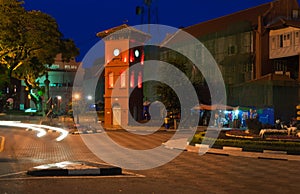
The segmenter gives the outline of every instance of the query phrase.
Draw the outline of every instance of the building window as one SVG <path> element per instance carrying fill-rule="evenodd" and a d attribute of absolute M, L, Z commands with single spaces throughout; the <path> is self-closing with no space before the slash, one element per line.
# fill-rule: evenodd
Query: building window
<path fill-rule="evenodd" d="M 236 47 L 232 45 L 233 46 L 229 46 L 228 49 L 228 55 L 232 55 L 236 53 Z"/>
<path fill-rule="evenodd" d="M 50 67 L 49 65 L 50 69 L 59 69 L 60 68 L 59 65 L 55 64 L 52 64 Z"/>
<path fill-rule="evenodd" d="M 279 37 L 279 47 L 282 48 L 283 46 L 283 37 L 282 33 Z"/>
<path fill-rule="evenodd" d="M 287 66 L 286 61 L 280 60 L 276 60 L 273 62 L 274 66 L 274 70 L 275 72 L 278 71 L 283 72 L 287 71 Z"/>
<path fill-rule="evenodd" d="M 292 17 L 293 19 L 297 19 L 299 15 L 299 10 L 292 10 Z"/>
<path fill-rule="evenodd" d="M 271 42 L 271 49 L 274 49 L 272 50 L 276 49 L 276 37 L 272 37 Z"/>
<path fill-rule="evenodd" d="M 244 73 L 248 72 L 252 72 L 252 64 L 247 64 L 249 63 L 243 65 L 243 71 Z"/>
<path fill-rule="evenodd" d="M 290 34 L 288 33 L 289 34 L 284 34 L 283 38 L 284 37 L 283 47 L 289 47 L 290 45 Z"/>
<path fill-rule="evenodd" d="M 134 88 L 135 82 L 134 70 L 133 72 L 132 70 L 130 77 L 130 87 L 133 88 Z"/>
<path fill-rule="evenodd" d="M 195 57 L 198 59 L 202 58 L 201 57 L 202 47 L 202 45 L 196 45 L 195 53 Z M 218 47 L 217 46 L 217 48 L 218 48 Z"/>
<path fill-rule="evenodd" d="M 113 72 L 112 72 L 108 74 L 108 86 L 109 88 L 113 88 L 114 85 L 113 81 L 114 83 L 114 79 L 113 75 L 114 77 Z"/>
<path fill-rule="evenodd" d="M 139 72 L 138 77 L 138 88 L 142 88 L 142 81 L 143 83 L 142 78 L 142 72 Z"/>
<path fill-rule="evenodd" d="M 120 86 L 122 88 L 126 88 L 126 73 L 124 70 L 122 73 L 121 71 L 120 78 L 120 83 L 121 81 Z"/>
<path fill-rule="evenodd" d="M 295 45 L 299 45 L 299 31 L 296 31 L 294 35 L 295 35 Z"/>

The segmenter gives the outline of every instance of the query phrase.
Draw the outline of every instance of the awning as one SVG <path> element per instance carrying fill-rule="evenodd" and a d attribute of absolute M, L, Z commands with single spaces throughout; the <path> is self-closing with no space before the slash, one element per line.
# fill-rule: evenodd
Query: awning
<path fill-rule="evenodd" d="M 200 104 L 195 106 L 194 105 L 193 110 L 235 110 L 239 108 L 237 107 L 230 106 L 228 105 L 218 104 L 210 105 Z"/>

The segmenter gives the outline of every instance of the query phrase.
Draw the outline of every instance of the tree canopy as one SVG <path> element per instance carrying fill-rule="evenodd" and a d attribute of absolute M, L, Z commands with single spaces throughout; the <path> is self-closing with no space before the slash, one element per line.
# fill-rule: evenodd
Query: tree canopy
<path fill-rule="evenodd" d="M 23 2 L 16 0 L 2 0 L 2 4 L 0 0 L 0 68 L 1 72 L 0 81 L 0 88 L 5 87 L 5 82 L 7 86 L 12 78 L 23 80 L 29 88 L 36 88 L 38 85 L 35 80 L 46 73 L 45 64 L 52 64 L 57 54 L 62 52 L 63 60 L 68 61 L 69 59 L 78 55 L 79 51 L 72 40 L 64 38 L 55 19 L 51 16 L 43 12 L 34 10 L 28 11 L 22 6 Z"/>

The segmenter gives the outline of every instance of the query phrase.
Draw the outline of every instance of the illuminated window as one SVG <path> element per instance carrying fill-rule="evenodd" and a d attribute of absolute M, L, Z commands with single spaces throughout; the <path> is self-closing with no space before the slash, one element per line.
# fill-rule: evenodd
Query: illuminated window
<path fill-rule="evenodd" d="M 142 78 L 142 72 L 139 72 L 138 77 L 138 88 L 142 88 L 142 81 L 143 83 Z"/>
<path fill-rule="evenodd" d="M 133 50 L 130 50 L 129 59 L 130 62 L 133 62 L 134 60 L 134 55 Z"/>
<path fill-rule="evenodd" d="M 135 82 L 134 71 L 132 71 L 130 77 L 130 87 L 133 88 L 134 88 Z"/>
<path fill-rule="evenodd" d="M 113 88 L 114 85 L 113 81 L 114 83 L 114 79 L 113 75 L 114 77 L 113 72 L 112 72 L 108 74 L 108 86 L 109 88 Z"/>
<path fill-rule="evenodd" d="M 145 52 L 142 52 L 140 61 L 143 66 L 144 62 L 144 56 L 145 58 L 144 53 Z"/>
<path fill-rule="evenodd" d="M 127 72 L 123 71 L 120 76 L 120 83 L 121 81 L 120 86 L 121 88 L 125 88 L 126 86 L 126 73 Z"/>

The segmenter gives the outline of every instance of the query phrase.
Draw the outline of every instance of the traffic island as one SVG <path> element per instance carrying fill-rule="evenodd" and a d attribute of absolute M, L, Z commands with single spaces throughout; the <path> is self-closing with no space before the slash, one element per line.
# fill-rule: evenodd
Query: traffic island
<path fill-rule="evenodd" d="M 105 164 L 87 162 L 79 161 L 63 161 L 63 162 L 48 164 L 37 166 L 30 168 L 27 172 L 28 175 L 35 176 L 103 176 L 122 175 L 122 169 L 119 167 L 117 167 Z"/>

